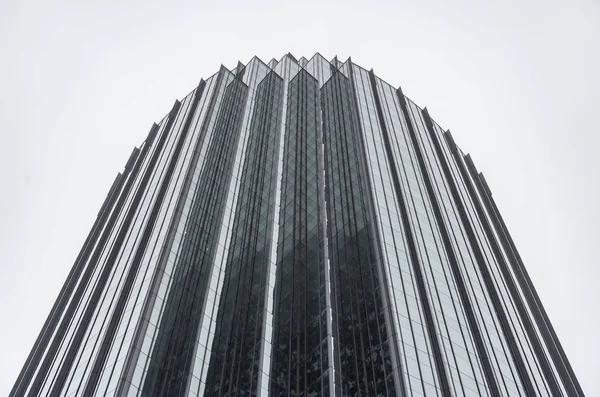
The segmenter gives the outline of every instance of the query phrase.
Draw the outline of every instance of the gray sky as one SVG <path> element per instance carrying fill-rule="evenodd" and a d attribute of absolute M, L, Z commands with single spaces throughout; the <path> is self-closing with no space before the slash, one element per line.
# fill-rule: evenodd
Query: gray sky
<path fill-rule="evenodd" d="M 265 61 L 291 51 L 298 58 L 319 51 L 326 57 L 349 57 L 395 86 L 401 85 L 406 95 L 429 111 L 442 127 L 450 129 L 462 150 L 471 153 L 479 169 L 483 171 L 586 395 L 599 396 L 600 268 L 598 259 L 600 210 L 599 112 L 600 92 L 600 3 L 591 1 L 529 1 L 465 2 L 373 1 L 368 3 L 301 0 L 273 2 L 218 1 L 163 5 L 149 1 L 124 2 L 112 1 L 8 1 L 0 2 L 0 135 L 0 181 L 0 316 L 0 395 L 7 395 L 80 249 L 116 173 L 121 171 L 133 146 L 142 142 L 152 124 L 168 113 L 174 100 L 188 94 L 200 79 L 216 72 L 221 63 L 232 68 L 238 60 L 246 62 L 255 54 Z"/>

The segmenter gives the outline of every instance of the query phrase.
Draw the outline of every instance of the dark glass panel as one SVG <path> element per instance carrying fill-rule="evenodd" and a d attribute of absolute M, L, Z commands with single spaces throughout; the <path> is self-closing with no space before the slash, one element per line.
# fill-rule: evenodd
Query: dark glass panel
<path fill-rule="evenodd" d="M 143 391 L 144 395 L 180 395 L 184 394 L 194 349 L 210 272 L 216 250 L 218 234 L 221 224 L 225 200 L 233 168 L 234 157 L 240 133 L 248 88 L 240 79 L 235 78 L 226 89 L 223 98 L 223 104 L 218 114 L 213 138 L 208 149 L 205 166 L 200 177 L 189 217 L 185 236 L 173 277 L 173 282 L 165 306 L 154 348 L 151 355 Z"/>
<path fill-rule="evenodd" d="M 206 384 L 205 396 L 235 395 L 240 396 L 256 396 L 261 357 L 261 348 L 264 307 L 269 268 L 269 254 L 273 223 L 276 186 L 276 168 L 283 95 L 283 80 L 271 71 L 258 86 L 242 174 L 230 248 L 225 270 L 225 278 L 219 308 Z"/>
<path fill-rule="evenodd" d="M 277 253 L 277 271 L 274 298 L 274 322 L 270 395 L 276 396 L 320 396 L 326 394 L 325 387 L 327 383 L 327 331 L 325 317 L 325 261 L 323 227 L 322 189 L 323 177 L 321 161 L 321 136 L 319 114 L 318 81 L 302 69 L 289 83 L 288 90 L 282 183 L 279 243 Z"/>
<path fill-rule="evenodd" d="M 335 350 L 340 353 L 335 370 L 341 374 L 341 388 L 343 396 L 384 396 L 395 395 L 395 390 L 392 382 L 385 382 L 392 371 L 381 297 L 376 291 L 381 282 L 377 273 L 376 239 L 372 232 L 372 220 L 368 206 L 374 205 L 368 199 L 363 156 L 351 83 L 341 72 L 335 72 L 331 79 L 323 86 L 321 94 L 323 110 L 323 128 L 326 165 L 326 193 L 328 224 L 329 254 L 332 274 L 333 314 L 337 326 L 334 330 L 334 337 L 337 342 Z"/>

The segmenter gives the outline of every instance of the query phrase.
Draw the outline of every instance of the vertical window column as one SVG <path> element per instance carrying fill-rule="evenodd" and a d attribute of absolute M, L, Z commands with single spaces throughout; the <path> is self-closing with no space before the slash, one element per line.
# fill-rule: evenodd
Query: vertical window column
<path fill-rule="evenodd" d="M 372 205 L 366 193 L 368 187 L 363 166 L 357 117 L 354 110 L 352 84 L 349 79 L 337 70 L 321 90 L 321 98 L 323 113 L 323 130 L 325 146 L 326 189 L 329 253 L 333 283 L 332 288 L 333 305 L 334 337 L 338 340 L 334 350 L 339 352 L 339 371 L 341 375 L 341 395 L 394 395 L 396 392 L 392 374 L 393 370 L 390 355 L 384 307 L 379 288 L 385 288 L 385 282 L 380 277 L 379 263 L 375 249 L 378 242 L 372 231 L 372 212 L 367 208 Z"/>
<path fill-rule="evenodd" d="M 416 133 L 410 117 L 406 100 L 401 90 L 398 88 L 398 96 L 407 125 L 413 148 L 415 152 L 424 182 L 442 239 L 443 243 L 460 297 L 461 303 L 466 315 L 470 330 L 473 337 L 480 362 L 492 397 L 496 397 L 500 396 L 500 390 L 492 369 L 490 361 L 481 332 L 478 325 L 476 316 L 470 301 L 465 282 L 460 269 L 457 257 L 450 240 L 450 236 L 439 204 L 433 189 L 433 185 L 427 170 L 424 157 L 420 147 Z"/>
<path fill-rule="evenodd" d="M 189 216 L 193 221 L 192 227 L 187 230 L 185 238 L 181 242 L 181 252 L 178 258 L 173 277 L 173 283 L 165 303 L 164 314 L 161 319 L 142 392 L 151 395 L 181 395 L 185 392 L 193 353 L 207 286 L 216 248 L 217 230 L 221 223 L 224 209 L 224 198 L 231 175 L 234 155 L 241 128 L 241 121 L 246 101 L 247 87 L 237 76 L 225 90 L 223 101 L 215 127 L 214 138 L 207 151 L 206 163 L 198 184 L 199 188 Z"/>

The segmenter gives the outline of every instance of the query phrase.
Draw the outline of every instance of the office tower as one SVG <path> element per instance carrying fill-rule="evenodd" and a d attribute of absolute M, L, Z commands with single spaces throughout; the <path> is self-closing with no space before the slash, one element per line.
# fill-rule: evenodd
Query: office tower
<path fill-rule="evenodd" d="M 152 127 L 144 143 L 132 153 L 122 173 L 117 175 L 90 233 L 13 388 L 10 396 L 132 395 L 161 396 L 584 396 L 504 223 L 483 175 L 428 113 L 373 73 L 351 62 L 329 61 L 317 53 L 309 60 L 288 55 L 265 64 L 257 57 L 230 70 L 223 67 L 175 104 L 166 117 Z"/>

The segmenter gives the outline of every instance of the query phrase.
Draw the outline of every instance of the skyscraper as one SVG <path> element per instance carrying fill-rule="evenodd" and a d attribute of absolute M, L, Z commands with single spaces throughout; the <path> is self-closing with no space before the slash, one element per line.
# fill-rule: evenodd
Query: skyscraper
<path fill-rule="evenodd" d="M 329 61 L 317 53 L 309 60 L 288 55 L 265 64 L 257 57 L 230 70 L 224 67 L 175 104 L 167 116 L 152 128 L 140 148 L 134 149 L 122 173 L 118 174 L 74 265 L 13 388 L 11 396 L 131 395 L 169 396 L 584 396 L 502 219 L 483 175 L 430 115 L 373 73 L 351 62 Z"/>

